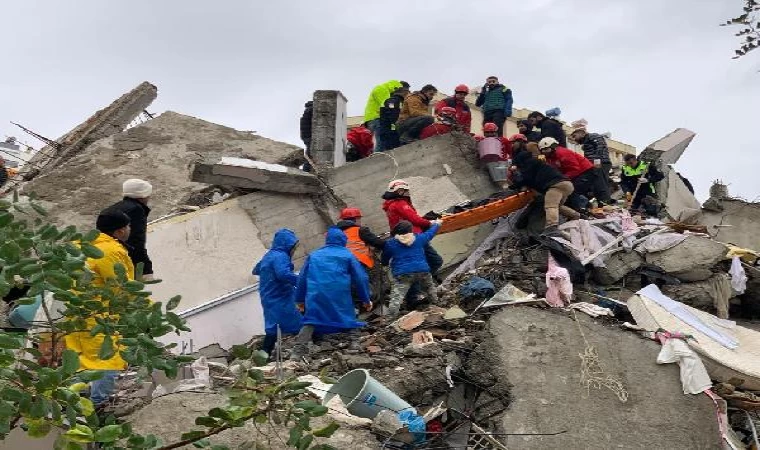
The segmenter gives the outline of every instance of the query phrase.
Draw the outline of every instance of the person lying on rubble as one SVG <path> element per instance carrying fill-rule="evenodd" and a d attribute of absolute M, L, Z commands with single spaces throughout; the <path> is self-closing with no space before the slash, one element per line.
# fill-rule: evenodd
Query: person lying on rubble
<path fill-rule="evenodd" d="M 346 162 L 354 162 L 372 155 L 374 146 L 373 137 L 372 132 L 362 125 L 360 125 L 351 129 L 347 132 L 347 139 Z"/>
<path fill-rule="evenodd" d="M 433 304 L 437 303 L 436 287 L 425 254 L 425 248 L 434 237 L 441 225 L 441 220 L 433 220 L 428 230 L 423 233 L 413 233 L 413 225 L 408 221 L 400 220 L 392 230 L 392 239 L 386 241 L 383 253 L 383 265 L 390 265 L 393 276 L 393 282 L 388 313 L 389 320 L 394 320 L 399 314 L 401 304 L 414 284 L 418 284 Z"/>
<path fill-rule="evenodd" d="M 556 139 L 550 137 L 542 139 L 539 143 L 539 149 L 546 159 L 547 163 L 555 167 L 566 177 L 571 181 L 577 194 L 585 196 L 589 198 L 596 197 L 596 199 L 605 203 L 610 202 L 610 196 L 607 184 L 604 182 L 592 163 L 584 156 L 564 147 L 560 146 Z"/>
<path fill-rule="evenodd" d="M 100 232 L 91 244 L 100 250 L 104 255 L 99 258 L 88 258 L 86 262 L 87 268 L 93 273 L 92 286 L 105 286 L 108 279 L 113 279 L 117 278 L 115 265 L 120 264 L 125 268 L 127 280 L 134 281 L 134 266 L 125 245 L 130 235 L 130 217 L 117 208 L 109 207 L 100 212 L 96 221 L 96 229 Z M 111 358 L 105 360 L 100 358 L 99 354 L 105 339 L 103 334 L 91 335 L 90 330 L 98 324 L 93 316 L 85 320 L 88 330 L 72 332 L 64 337 L 66 348 L 79 353 L 80 370 L 95 370 L 103 372 L 103 377 L 91 383 L 90 398 L 95 407 L 102 405 L 108 400 L 115 390 L 117 373 L 126 369 L 127 365 L 117 350 Z M 115 347 L 119 342 L 114 342 Z"/>
<path fill-rule="evenodd" d="M 380 115 L 375 132 L 375 151 L 380 152 L 392 150 L 396 148 L 400 145 L 399 136 L 397 129 L 397 124 L 405 97 L 410 94 L 408 87 L 402 86 L 395 90 L 389 98 L 385 101 L 380 109 Z"/>
<path fill-rule="evenodd" d="M 524 136 L 528 142 L 539 142 L 542 137 L 540 131 L 536 130 L 530 120 L 525 119 L 518 122 L 518 130 L 520 134 Z"/>
<path fill-rule="evenodd" d="M 421 90 L 410 94 L 405 98 L 399 118 L 398 129 L 401 144 L 406 144 L 417 140 L 421 131 L 426 127 L 434 122 L 434 118 L 429 111 L 429 104 L 438 91 L 433 85 L 427 84 Z"/>
<path fill-rule="evenodd" d="M 437 116 L 438 122 L 429 125 L 420 132 L 419 139 L 422 140 L 435 136 L 449 133 L 453 131 L 461 131 L 461 125 L 457 124 L 456 111 L 454 108 L 446 106 L 441 109 Z"/>
<path fill-rule="evenodd" d="M 373 303 L 379 303 L 384 293 L 383 288 L 384 284 L 382 278 L 386 274 L 381 270 L 375 270 L 375 260 L 373 249 L 382 251 L 385 245 L 385 240 L 377 236 L 367 227 L 362 225 L 362 211 L 358 208 L 347 207 L 340 212 L 339 221 L 335 226 L 339 228 L 346 234 L 348 242 L 346 246 L 361 264 L 369 278 L 370 286 L 370 293 Z"/>
<path fill-rule="evenodd" d="M 518 190 L 526 187 L 534 190 L 544 196 L 545 224 L 544 234 L 556 234 L 558 225 L 560 213 L 570 220 L 576 220 L 580 218 L 580 213 L 565 205 L 565 203 L 574 190 L 573 184 L 555 168 L 541 161 L 528 151 L 521 151 L 514 156 L 514 163 L 520 173 L 515 177 L 510 189 Z"/>
<path fill-rule="evenodd" d="M 435 113 L 439 115 L 444 107 L 450 107 L 455 109 L 456 122 L 461 126 L 461 130 L 467 133 L 470 133 L 471 123 L 471 113 L 470 108 L 465 101 L 469 91 L 468 85 L 461 84 L 455 87 L 455 95 L 439 101 L 435 106 Z"/>
<path fill-rule="evenodd" d="M 657 194 L 655 184 L 665 178 L 664 174 L 657 169 L 654 164 L 650 164 L 639 160 L 634 154 L 627 154 L 624 158 L 624 164 L 621 170 L 621 179 L 620 186 L 626 197 L 631 209 L 635 211 L 640 210 L 644 204 L 650 205 L 646 213 L 650 215 L 656 215 L 657 211 L 652 202 L 644 202 L 646 197 L 657 198 Z"/>
<path fill-rule="evenodd" d="M 153 265 L 148 253 L 146 245 L 148 216 L 151 210 L 148 205 L 153 189 L 152 185 L 148 182 L 140 179 L 127 179 L 122 185 L 122 191 L 123 199 L 111 207 L 123 212 L 130 217 L 130 225 L 131 231 L 128 239 L 125 243 L 135 268 L 139 263 L 143 263 L 142 281 L 149 281 L 153 279 Z"/>
<path fill-rule="evenodd" d="M 271 355 L 277 342 L 277 334 L 278 326 L 282 334 L 296 334 L 301 330 L 302 322 L 302 316 L 296 307 L 295 293 L 298 277 L 294 272 L 292 256 L 300 240 L 292 230 L 283 228 L 276 231 L 270 248 L 252 270 L 253 275 L 259 276 L 259 290 L 265 324 L 265 337 L 260 349 Z"/>
<path fill-rule="evenodd" d="M 501 161 L 506 161 L 512 158 L 513 152 L 512 143 L 509 139 L 498 134 L 498 127 L 495 123 L 489 122 L 483 125 L 483 136 L 474 136 L 474 139 L 479 142 L 486 138 L 497 138 L 501 143 Z"/>
<path fill-rule="evenodd" d="M 408 91 L 410 84 L 404 81 L 391 80 L 374 87 L 370 93 L 365 108 L 364 116 L 365 126 L 372 131 L 375 138 L 375 151 L 383 151 L 381 141 L 379 141 L 380 111 L 386 100 L 390 98 L 392 94 L 400 88 L 404 88 Z"/>
<path fill-rule="evenodd" d="M 538 111 L 534 111 L 528 115 L 528 121 L 535 127 L 539 127 L 541 138 L 551 137 L 555 139 L 563 148 L 567 148 L 567 138 L 561 122 L 553 118 L 547 117 L 542 113 Z"/>
<path fill-rule="evenodd" d="M 326 234 L 325 245 L 308 256 L 299 274 L 296 292 L 296 303 L 303 305 L 304 312 L 303 325 L 296 339 L 296 343 L 291 354 L 291 360 L 299 361 L 308 354 L 309 345 L 312 341 L 314 334 L 348 333 L 349 341 L 349 352 L 361 351 L 359 329 L 366 324 L 357 320 L 351 289 L 363 304 L 366 311 L 371 311 L 373 306 L 370 297 L 368 278 L 360 263 L 346 247 L 348 240 L 346 234 L 337 227 L 329 227 Z"/>

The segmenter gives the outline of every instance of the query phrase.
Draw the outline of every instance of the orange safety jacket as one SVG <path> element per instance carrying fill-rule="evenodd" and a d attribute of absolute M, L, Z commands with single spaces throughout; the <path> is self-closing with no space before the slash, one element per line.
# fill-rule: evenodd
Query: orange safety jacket
<path fill-rule="evenodd" d="M 344 230 L 348 240 L 346 246 L 358 260 L 361 263 L 366 267 L 370 269 L 374 267 L 374 260 L 371 249 L 359 236 L 360 227 L 356 226 Z"/>

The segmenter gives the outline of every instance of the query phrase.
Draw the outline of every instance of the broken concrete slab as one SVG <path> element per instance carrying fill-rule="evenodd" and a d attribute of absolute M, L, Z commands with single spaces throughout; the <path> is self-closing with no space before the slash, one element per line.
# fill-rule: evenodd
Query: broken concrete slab
<path fill-rule="evenodd" d="M 222 158 L 195 164 L 191 177 L 192 181 L 208 184 L 238 188 L 288 193 L 317 193 L 322 190 L 322 185 L 315 175 L 281 165 L 268 163 L 249 159 L 230 157 L 222 157 Z"/>
<path fill-rule="evenodd" d="M 629 252 L 624 251 L 617 252 L 607 257 L 604 262 L 605 267 L 594 267 L 593 272 L 594 279 L 599 283 L 603 285 L 611 285 L 616 283 L 632 272 L 638 269 L 644 263 L 644 258 L 638 253 L 634 251 Z"/>
<path fill-rule="evenodd" d="M 688 282 L 705 280 L 712 275 L 711 269 L 720 261 L 725 258 L 727 251 L 726 246 L 710 239 L 697 236 L 689 236 L 684 241 L 665 251 L 645 254 L 646 262 L 659 267 L 669 274 Z"/>
<path fill-rule="evenodd" d="M 645 161 L 658 161 L 664 166 L 671 164 L 675 164 L 679 159 L 696 135 L 696 133 L 684 128 L 677 128 L 677 129 L 647 146 L 638 157 Z"/>
<path fill-rule="evenodd" d="M 694 282 L 687 282 L 676 285 L 664 285 L 661 289 L 662 293 L 678 301 L 699 309 L 707 311 L 715 311 L 716 307 L 715 302 L 717 292 L 715 287 L 721 278 L 725 278 L 726 274 L 718 273 L 711 275 L 708 279 Z"/>
<path fill-rule="evenodd" d="M 512 402 L 502 418 L 504 433 L 554 433 L 566 430 L 564 434 L 556 436 L 509 436 L 509 449 L 559 448 L 571 442 L 573 448 L 596 449 L 623 448 L 666 448 L 670 449 L 719 448 L 719 435 L 713 404 L 706 395 L 683 395 L 679 372 L 677 366 L 660 366 L 655 362 L 661 347 L 653 341 L 643 340 L 637 335 L 601 325 L 585 315 L 577 315 L 578 323 L 564 313 L 527 307 L 515 307 L 492 317 L 490 322 L 491 340 L 483 350 L 494 356 L 491 361 L 494 371 L 506 375 L 513 385 L 510 394 Z M 578 354 L 584 352 L 585 344 L 579 325 L 590 345 L 597 349 L 604 372 L 620 380 L 628 395 L 628 400 L 624 403 L 611 391 L 605 388 L 587 390 L 580 385 L 581 375 Z"/>

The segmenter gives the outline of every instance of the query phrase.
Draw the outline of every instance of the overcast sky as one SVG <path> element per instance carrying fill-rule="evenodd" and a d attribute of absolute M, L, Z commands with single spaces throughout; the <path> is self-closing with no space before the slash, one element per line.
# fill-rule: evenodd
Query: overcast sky
<path fill-rule="evenodd" d="M 457 84 L 480 85 L 493 73 L 513 89 L 516 105 L 543 111 L 559 105 L 566 120 L 586 118 L 592 131 L 610 131 L 614 138 L 641 148 L 678 127 L 693 129 L 698 135 L 676 167 L 696 185 L 698 197 L 704 200 L 713 178 L 730 183 L 730 193 L 755 200 L 760 194 L 760 52 L 738 61 L 730 59 L 737 42 L 732 29 L 717 26 L 741 10 L 742 0 L 665 0 L 397 1 L 199 1 L 5 0 L 1 2 L 4 67 L 0 92 L 0 132 L 39 145 L 7 123 L 12 119 L 54 139 L 145 79 L 159 86 L 159 95 L 150 112 L 172 110 L 299 145 L 298 122 L 304 103 L 316 89 L 339 89 L 349 98 L 349 115 L 362 114 L 368 91 L 375 85 L 393 78 L 407 80 L 415 89 L 429 82 L 448 92 Z"/>

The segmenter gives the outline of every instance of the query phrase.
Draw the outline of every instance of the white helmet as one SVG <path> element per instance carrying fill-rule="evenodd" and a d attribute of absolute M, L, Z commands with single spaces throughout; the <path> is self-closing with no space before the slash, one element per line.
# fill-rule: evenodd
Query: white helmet
<path fill-rule="evenodd" d="M 404 189 L 409 190 L 409 186 L 407 182 L 401 179 L 397 179 L 390 182 L 388 187 L 388 191 L 391 192 L 396 192 L 400 189 Z"/>
<path fill-rule="evenodd" d="M 555 138 L 551 137 L 546 137 L 542 139 L 538 142 L 539 149 L 544 149 L 549 148 L 553 145 L 558 145 L 559 143 Z"/>

